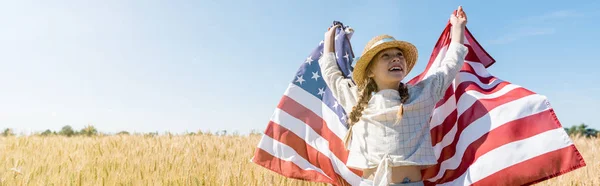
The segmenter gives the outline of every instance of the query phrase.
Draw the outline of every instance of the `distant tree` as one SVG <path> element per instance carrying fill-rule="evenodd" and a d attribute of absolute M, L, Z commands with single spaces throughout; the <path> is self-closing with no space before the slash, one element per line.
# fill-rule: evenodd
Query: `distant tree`
<path fill-rule="evenodd" d="M 56 133 L 55 131 L 54 133 L 50 130 L 48 129 L 46 130 L 39 135 L 45 136 L 48 136 Z"/>
<path fill-rule="evenodd" d="M 62 128 L 59 133 L 61 135 L 65 136 L 70 137 L 74 135 L 75 135 L 75 131 L 73 130 L 71 126 L 67 125 L 63 127 Z"/>
<path fill-rule="evenodd" d="M 14 133 L 12 129 L 8 128 L 7 128 L 2 132 L 2 136 L 6 137 L 9 136 L 14 136 Z"/>
<path fill-rule="evenodd" d="M 88 125 L 79 132 L 80 135 L 90 136 L 94 136 L 98 135 L 98 133 L 97 129 L 93 126 L 92 125 Z"/>
<path fill-rule="evenodd" d="M 130 135 L 130 133 L 126 131 L 120 131 L 122 132 L 118 132 L 117 135 Z"/>
<path fill-rule="evenodd" d="M 253 129 L 251 130 L 249 135 L 251 136 L 256 135 L 261 135 L 262 133 L 255 129 Z"/>
<path fill-rule="evenodd" d="M 597 137 L 599 132 L 598 130 L 592 128 L 588 128 L 588 125 L 587 125 L 583 123 L 579 125 L 574 125 L 569 128 L 565 128 L 565 131 L 570 135 L 578 135 L 586 137 Z"/>

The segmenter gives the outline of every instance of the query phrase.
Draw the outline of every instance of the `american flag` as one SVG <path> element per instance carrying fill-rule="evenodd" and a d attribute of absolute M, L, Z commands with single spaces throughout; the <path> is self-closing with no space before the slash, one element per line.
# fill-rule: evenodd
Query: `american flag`
<path fill-rule="evenodd" d="M 585 162 L 562 127 L 547 99 L 543 96 L 519 86 L 492 76 L 487 70 L 495 61 L 481 46 L 466 28 L 465 43 L 469 51 L 462 69 L 435 108 L 430 123 L 432 141 L 438 161 L 436 165 L 422 171 L 426 185 L 526 185 L 536 183 L 568 172 L 583 166 Z M 253 158 L 253 162 L 286 177 L 336 185 L 358 185 L 362 173 L 345 166 L 348 153 L 341 140 L 347 132 L 346 113 L 337 103 L 320 75 L 320 69 L 317 61 L 322 54 L 322 41 L 302 64 L 283 96 L 270 120 Z M 344 75 L 351 78 L 353 56 L 349 38 L 343 30 L 339 28 L 335 43 L 337 62 Z M 443 58 L 451 40 L 450 35 L 451 24 L 447 24 L 435 46 L 427 67 L 423 72 L 407 83 L 414 84 L 426 77 L 437 63 Z"/>

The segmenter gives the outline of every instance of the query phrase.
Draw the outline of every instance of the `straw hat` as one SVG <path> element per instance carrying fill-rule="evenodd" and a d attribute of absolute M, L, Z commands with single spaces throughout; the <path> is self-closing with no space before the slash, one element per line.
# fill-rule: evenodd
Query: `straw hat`
<path fill-rule="evenodd" d="M 418 52 L 415 46 L 409 42 L 397 40 L 391 36 L 383 34 L 375 37 L 368 42 L 364 49 L 362 54 L 357 61 L 355 67 L 353 71 L 352 77 L 355 83 L 359 86 L 363 86 L 366 81 L 367 71 L 366 71 L 369 64 L 374 56 L 381 51 L 390 48 L 398 48 L 402 51 L 405 58 L 406 59 L 407 69 L 405 69 L 407 75 L 411 71 L 415 64 L 418 56 Z"/>

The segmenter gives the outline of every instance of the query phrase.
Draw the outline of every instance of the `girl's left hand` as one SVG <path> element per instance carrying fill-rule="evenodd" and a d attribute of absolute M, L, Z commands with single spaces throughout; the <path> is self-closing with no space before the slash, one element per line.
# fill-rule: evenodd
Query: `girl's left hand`
<path fill-rule="evenodd" d="M 456 26 L 465 27 L 467 22 L 467 17 L 465 12 L 463 11 L 462 6 L 459 6 L 457 11 L 455 13 L 451 14 L 450 19 L 450 23 L 454 26 Z"/>
<path fill-rule="evenodd" d="M 335 36 L 337 28 L 341 27 L 339 26 L 341 25 L 336 25 L 334 26 L 329 28 L 327 32 L 325 32 L 324 37 L 324 53 L 326 53 L 335 52 L 334 45 Z"/>

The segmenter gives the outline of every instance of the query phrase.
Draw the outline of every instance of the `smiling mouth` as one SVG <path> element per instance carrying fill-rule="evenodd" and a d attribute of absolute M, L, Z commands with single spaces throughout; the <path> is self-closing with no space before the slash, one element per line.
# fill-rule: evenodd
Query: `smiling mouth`
<path fill-rule="evenodd" d="M 403 68 L 399 67 L 393 67 L 388 70 L 391 72 L 401 72 L 402 71 L 403 72 L 404 71 Z"/>

